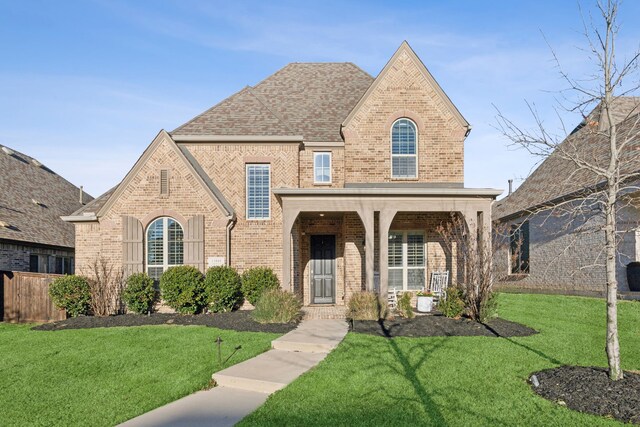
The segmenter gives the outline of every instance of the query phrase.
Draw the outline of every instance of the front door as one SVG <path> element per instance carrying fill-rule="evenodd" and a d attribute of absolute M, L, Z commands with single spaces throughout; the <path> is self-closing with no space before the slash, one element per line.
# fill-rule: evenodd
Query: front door
<path fill-rule="evenodd" d="M 312 303 L 319 304 L 334 303 L 335 289 L 335 235 L 311 235 L 311 291 L 313 296 Z"/>

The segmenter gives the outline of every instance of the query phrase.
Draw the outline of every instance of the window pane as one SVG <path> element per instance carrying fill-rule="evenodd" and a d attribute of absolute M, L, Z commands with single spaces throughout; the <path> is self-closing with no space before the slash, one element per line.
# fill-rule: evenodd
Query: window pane
<path fill-rule="evenodd" d="M 152 223 L 148 228 L 147 233 L 147 265 L 163 265 L 163 235 L 164 231 L 163 224 L 163 218 L 159 218 Z"/>
<path fill-rule="evenodd" d="M 331 168 L 330 153 L 314 153 L 314 182 L 326 183 L 331 182 Z"/>
<path fill-rule="evenodd" d="M 393 156 L 392 161 L 392 177 L 416 177 L 416 156 Z"/>
<path fill-rule="evenodd" d="M 270 200 L 270 165 L 247 165 L 247 218 L 252 219 L 262 219 L 269 218 L 270 214 L 269 204 Z"/>
<path fill-rule="evenodd" d="M 408 250 L 408 255 L 407 265 L 411 267 L 425 266 L 424 241 L 424 236 L 421 234 L 409 234 L 407 238 Z"/>
<path fill-rule="evenodd" d="M 397 233 L 391 232 L 389 234 L 388 257 L 388 267 L 402 267 L 403 263 L 402 239 L 402 233 Z"/>
<path fill-rule="evenodd" d="M 403 268 L 396 268 L 394 269 L 389 269 L 388 276 L 388 288 L 391 289 L 395 288 L 398 289 L 403 289 Z"/>
<path fill-rule="evenodd" d="M 163 271 L 163 268 L 161 267 L 148 267 L 148 275 L 154 280 L 158 281 Z"/>
<path fill-rule="evenodd" d="M 419 290 L 425 288 L 425 272 L 424 268 L 408 268 L 408 275 L 407 279 L 408 279 L 407 289 L 412 290 Z"/>
<path fill-rule="evenodd" d="M 414 124 L 410 121 L 402 118 L 394 123 L 392 131 L 392 154 L 416 154 L 416 132 Z"/>
<path fill-rule="evenodd" d="M 167 219 L 168 223 L 168 252 L 168 265 L 181 265 L 183 262 L 183 231 L 179 223 L 174 220 L 169 218 Z"/>

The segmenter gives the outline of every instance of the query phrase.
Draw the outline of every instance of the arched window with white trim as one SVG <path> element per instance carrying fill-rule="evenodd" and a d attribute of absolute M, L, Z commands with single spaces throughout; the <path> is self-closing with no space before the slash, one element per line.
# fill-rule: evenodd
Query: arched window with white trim
<path fill-rule="evenodd" d="M 159 217 L 148 225 L 146 233 L 146 246 L 147 250 L 146 265 L 147 272 L 152 279 L 158 280 L 163 272 L 170 267 L 183 264 L 184 255 L 183 238 L 183 228 L 175 219 L 168 217 Z"/>
<path fill-rule="evenodd" d="M 417 129 L 414 122 L 406 118 L 402 118 L 395 121 L 392 126 L 391 133 L 391 156 L 392 178 L 417 178 L 417 145 L 418 141 L 417 134 Z"/>

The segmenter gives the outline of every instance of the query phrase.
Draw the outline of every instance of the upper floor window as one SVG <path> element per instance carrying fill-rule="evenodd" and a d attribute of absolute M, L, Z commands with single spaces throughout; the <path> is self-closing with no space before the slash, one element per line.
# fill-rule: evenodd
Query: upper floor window
<path fill-rule="evenodd" d="M 168 217 L 162 217 L 155 220 L 148 226 L 146 234 L 147 256 L 147 272 L 151 278 L 158 280 L 163 272 L 170 267 L 183 264 L 184 253 L 183 242 L 183 230 L 181 225 L 175 219 Z"/>
<path fill-rule="evenodd" d="M 246 169 L 246 192 L 247 196 L 246 205 L 246 219 L 270 219 L 270 164 L 247 164 Z"/>
<path fill-rule="evenodd" d="M 331 152 L 314 152 L 314 183 L 319 184 L 327 184 L 331 183 Z"/>
<path fill-rule="evenodd" d="M 529 235 L 529 223 L 527 220 L 522 223 L 512 225 L 510 235 L 510 268 L 511 274 L 528 274 L 530 270 L 529 249 L 530 244 Z"/>
<path fill-rule="evenodd" d="M 416 125 L 409 119 L 403 118 L 394 122 L 391 133 L 391 148 L 392 170 L 392 178 L 417 178 L 417 136 Z"/>

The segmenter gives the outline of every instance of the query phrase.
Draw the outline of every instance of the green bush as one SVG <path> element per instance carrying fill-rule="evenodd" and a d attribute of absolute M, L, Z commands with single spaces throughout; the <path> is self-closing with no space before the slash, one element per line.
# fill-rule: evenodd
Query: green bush
<path fill-rule="evenodd" d="M 412 302 L 411 304 L 412 294 L 409 292 L 405 292 L 398 298 L 397 307 L 397 312 L 400 316 L 411 319 L 415 316 L 413 309 Z"/>
<path fill-rule="evenodd" d="M 458 287 L 452 286 L 447 291 L 446 298 L 439 302 L 438 309 L 442 312 L 444 316 L 451 318 L 455 318 L 461 316 L 464 312 L 465 308 L 465 304 L 463 298 L 462 291 Z"/>
<path fill-rule="evenodd" d="M 271 268 L 261 267 L 256 267 L 244 271 L 241 278 L 242 285 L 241 289 L 245 299 L 247 299 L 254 307 L 264 291 L 268 289 L 278 289 L 280 286 L 279 280 Z"/>
<path fill-rule="evenodd" d="M 301 311 L 302 303 L 296 295 L 278 288 L 265 290 L 260 298 L 257 302 L 251 315 L 254 320 L 260 323 L 288 323 L 300 321 L 302 315 Z"/>
<path fill-rule="evenodd" d="M 206 271 L 205 283 L 206 301 L 211 311 L 216 312 L 225 312 L 235 310 L 241 306 L 243 298 L 240 277 L 234 268 L 227 266 L 211 267 Z"/>
<path fill-rule="evenodd" d="M 126 286 L 123 295 L 123 299 L 127 305 L 128 309 L 138 314 L 150 313 L 158 297 L 158 293 L 155 287 L 153 279 L 145 273 L 138 273 L 130 275 L 126 280 Z"/>
<path fill-rule="evenodd" d="M 386 319 L 388 312 L 388 306 L 386 301 L 375 293 L 371 292 L 360 292 L 355 294 L 349 299 L 348 310 L 348 318 L 351 320 L 375 320 Z"/>
<path fill-rule="evenodd" d="M 163 301 L 170 307 L 180 313 L 187 314 L 194 314 L 202 311 L 206 304 L 206 299 L 204 287 L 204 279 L 202 274 L 196 267 L 184 265 L 169 268 L 160 276 L 160 288 Z"/>
<path fill-rule="evenodd" d="M 61 309 L 65 309 L 67 314 L 72 317 L 76 317 L 82 315 L 89 314 L 90 310 L 91 293 L 89 283 L 85 277 L 74 275 L 65 275 L 65 276 L 57 278 L 49 285 L 49 294 L 54 304 Z"/>
<path fill-rule="evenodd" d="M 485 323 L 493 318 L 497 317 L 498 304 L 496 294 L 492 293 L 482 301 L 479 312 L 480 316 L 479 320 L 481 323 Z"/>

